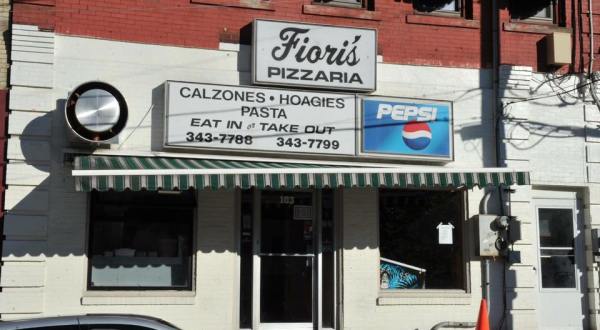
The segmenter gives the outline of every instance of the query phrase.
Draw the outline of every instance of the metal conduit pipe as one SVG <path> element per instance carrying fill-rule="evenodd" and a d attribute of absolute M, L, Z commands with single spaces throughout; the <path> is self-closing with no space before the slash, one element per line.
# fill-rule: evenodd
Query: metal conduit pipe
<path fill-rule="evenodd" d="M 432 327 L 431 330 L 435 330 L 443 328 L 474 328 L 476 327 L 476 323 L 472 322 L 440 322 Z"/>

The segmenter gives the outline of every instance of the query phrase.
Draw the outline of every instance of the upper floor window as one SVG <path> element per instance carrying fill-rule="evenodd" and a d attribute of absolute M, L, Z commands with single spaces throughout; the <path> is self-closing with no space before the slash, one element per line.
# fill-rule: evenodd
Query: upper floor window
<path fill-rule="evenodd" d="M 565 26 L 566 20 L 564 9 L 564 5 L 554 0 L 524 1 L 513 1 L 508 2 L 508 7 L 511 19 L 515 20 L 519 20 L 527 22 L 548 23 L 556 24 L 560 26 Z"/>
<path fill-rule="evenodd" d="M 413 8 L 418 12 L 424 13 L 441 14 L 447 14 L 461 16 L 470 19 L 472 18 L 472 6 L 471 4 L 472 0 L 413 0 Z"/>
<path fill-rule="evenodd" d="M 314 3 L 324 4 L 325 5 L 340 6 L 344 7 L 363 8 L 371 9 L 372 5 L 372 0 L 313 0 Z"/>

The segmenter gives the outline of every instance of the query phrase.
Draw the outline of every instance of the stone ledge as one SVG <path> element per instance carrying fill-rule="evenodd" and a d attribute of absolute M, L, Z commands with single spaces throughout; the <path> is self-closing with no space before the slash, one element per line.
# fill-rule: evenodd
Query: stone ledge
<path fill-rule="evenodd" d="M 504 22 L 503 25 L 503 30 L 513 32 L 531 33 L 540 34 L 549 34 L 555 32 L 563 32 L 570 33 L 573 31 L 569 28 L 559 27 L 555 25 L 547 24 L 542 24 L 519 22 Z"/>
<path fill-rule="evenodd" d="M 381 13 L 374 11 L 369 11 L 365 9 L 359 8 L 347 8 L 331 6 L 323 5 L 314 5 L 305 4 L 303 7 L 303 14 L 337 17 L 379 21 L 381 20 Z"/>
<path fill-rule="evenodd" d="M 163 291 L 142 291 L 138 292 L 134 291 L 100 291 L 96 292 L 90 291 L 86 291 L 81 298 L 81 305 L 195 305 L 195 292 Z"/>
<path fill-rule="evenodd" d="M 238 8 L 246 9 L 259 10 L 273 11 L 275 10 L 271 1 L 261 0 L 190 0 L 191 5 L 192 4 L 220 6 Z"/>
<path fill-rule="evenodd" d="M 412 15 L 406 15 L 406 22 L 409 24 L 417 24 L 426 25 L 441 26 L 462 28 L 475 29 L 480 29 L 480 21 L 474 20 L 468 20 L 463 18 L 459 16 L 442 16 L 418 14 L 414 14 Z"/>
<path fill-rule="evenodd" d="M 394 290 L 394 292 L 387 292 L 381 291 L 377 300 L 377 306 L 394 305 L 469 305 L 473 303 L 471 294 L 462 290 L 412 290 Z"/>

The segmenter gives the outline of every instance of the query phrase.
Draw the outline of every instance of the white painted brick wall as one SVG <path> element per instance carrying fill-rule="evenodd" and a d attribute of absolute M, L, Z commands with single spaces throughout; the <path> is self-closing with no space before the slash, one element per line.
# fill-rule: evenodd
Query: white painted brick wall
<path fill-rule="evenodd" d="M 49 214 L 51 210 L 49 200 L 50 193 L 48 189 L 51 169 L 50 158 L 51 115 L 46 112 L 56 108 L 52 92 L 54 71 L 51 59 L 54 55 L 54 34 L 49 32 L 39 32 L 36 26 L 14 25 L 11 34 L 12 55 L 11 80 L 12 86 L 9 105 L 8 133 L 11 134 L 7 144 L 7 157 L 6 178 L 7 188 L 5 202 L 6 213 L 4 231 L 6 239 L 3 243 L 2 269 L 0 303 L 2 318 L 9 318 L 24 314 L 43 313 L 45 291 L 44 284 L 47 269 L 45 261 L 50 251 L 47 239 Z"/>
<path fill-rule="evenodd" d="M 35 215 L 22 215 L 9 213 L 4 216 L 4 235 L 10 239 L 28 238 L 39 239 L 45 239 L 47 235 L 47 216 Z"/>
<path fill-rule="evenodd" d="M 19 110 L 32 111 L 47 112 L 56 108 L 56 103 L 51 89 L 16 86 L 12 86 L 10 92 L 9 108 L 12 110 Z"/>
<path fill-rule="evenodd" d="M 45 264 L 42 262 L 5 262 L 2 267 L 2 276 L 0 279 L 0 284 L 3 288 L 24 287 L 40 287 L 44 286 L 45 276 Z"/>
<path fill-rule="evenodd" d="M 4 314 L 23 313 L 38 313 L 42 311 L 43 305 L 43 297 L 44 293 L 42 289 L 38 288 L 4 288 L 0 295 L 0 313 Z"/>
<path fill-rule="evenodd" d="M 5 209 L 9 211 L 22 212 L 38 212 L 42 213 L 47 212 L 49 207 L 48 202 L 48 191 L 29 186 L 9 186 L 6 191 L 5 198 Z"/>

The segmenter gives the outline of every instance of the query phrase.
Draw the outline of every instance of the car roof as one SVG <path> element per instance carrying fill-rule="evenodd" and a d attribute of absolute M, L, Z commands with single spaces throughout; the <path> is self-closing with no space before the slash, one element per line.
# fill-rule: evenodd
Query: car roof
<path fill-rule="evenodd" d="M 0 330 L 32 329 L 51 326 L 86 324 L 109 324 L 130 325 L 143 326 L 158 330 L 179 330 L 178 328 L 163 320 L 157 318 L 139 315 L 117 314 L 88 314 L 86 315 L 47 317 L 31 319 L 0 322 Z"/>
<path fill-rule="evenodd" d="M 126 314 L 86 314 L 88 315 L 79 316 L 79 324 L 121 324 L 145 326 L 157 329 L 158 330 L 179 330 L 177 327 L 161 319 L 147 316 Z"/>
<path fill-rule="evenodd" d="M 51 326 L 70 325 L 77 325 L 78 321 L 76 316 L 62 316 L 58 317 L 48 317 L 28 319 L 20 320 L 16 320 L 6 321 L 0 322 L 0 330 L 14 330 L 19 329 L 38 328 Z"/>

